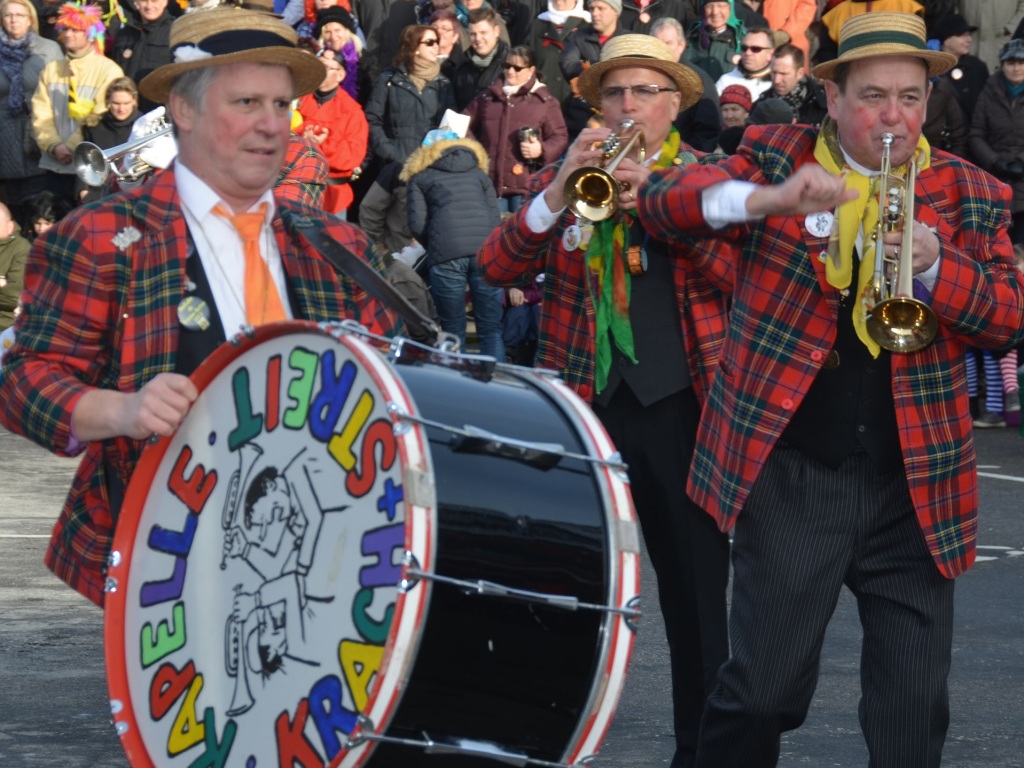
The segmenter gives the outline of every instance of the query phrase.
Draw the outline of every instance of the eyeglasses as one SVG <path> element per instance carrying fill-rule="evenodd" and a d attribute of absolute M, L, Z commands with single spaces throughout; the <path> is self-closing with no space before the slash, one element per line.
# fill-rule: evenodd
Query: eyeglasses
<path fill-rule="evenodd" d="M 623 99 L 626 91 L 630 91 L 633 98 L 639 102 L 648 102 L 653 101 L 658 94 L 665 92 L 675 92 L 679 89 L 651 84 L 649 85 L 613 86 L 601 88 L 600 93 L 602 101 L 616 102 Z"/>
<path fill-rule="evenodd" d="M 439 40 L 435 38 L 428 40 L 421 40 L 420 43 L 426 46 L 431 47 L 439 45 Z"/>
<path fill-rule="evenodd" d="M 768 47 L 758 46 L 745 45 L 741 44 L 740 48 L 741 52 L 745 52 L 760 53 L 764 51 L 769 49 Z"/>
<path fill-rule="evenodd" d="M 518 73 L 527 69 L 529 69 L 529 66 L 521 66 L 506 62 L 504 65 L 504 69 L 511 69 Z"/>

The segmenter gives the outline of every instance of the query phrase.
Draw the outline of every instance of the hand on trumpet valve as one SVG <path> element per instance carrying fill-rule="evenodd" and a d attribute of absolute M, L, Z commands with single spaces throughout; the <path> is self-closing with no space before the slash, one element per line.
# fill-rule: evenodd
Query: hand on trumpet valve
<path fill-rule="evenodd" d="M 912 248 L 913 260 L 913 273 L 918 274 L 930 268 L 939 257 L 939 241 L 935 231 L 919 221 L 914 221 L 913 226 Z M 903 248 L 903 231 L 897 230 L 884 234 L 884 243 L 886 255 L 898 260 Z"/>

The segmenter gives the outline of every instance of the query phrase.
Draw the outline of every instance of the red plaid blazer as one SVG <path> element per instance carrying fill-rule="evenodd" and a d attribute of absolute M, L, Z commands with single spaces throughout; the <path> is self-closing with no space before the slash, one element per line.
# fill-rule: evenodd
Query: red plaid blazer
<path fill-rule="evenodd" d="M 77 210 L 59 223 L 30 253 L 23 296 L 25 308 L 16 325 L 16 340 L 0 376 L 0 401 L 7 405 L 0 415 L 3 425 L 62 455 L 69 455 L 72 411 L 85 390 L 97 387 L 134 392 L 158 373 L 174 371 L 178 334 L 177 305 L 184 295 L 188 229 L 178 201 L 173 167 L 140 187 Z M 107 495 L 106 467 L 114 468 L 126 485 L 143 447 L 140 442 L 120 438 L 87 444 L 64 507 L 52 535 L 45 563 L 62 579 L 93 602 L 102 605 L 104 568 L 115 530 Z M 391 333 L 395 319 L 353 282 L 337 274 L 297 233 L 286 231 L 280 217 L 275 218 L 274 227 L 297 317 L 319 321 L 355 318 L 378 333 Z M 375 260 L 365 234 L 314 209 L 285 203 L 294 212 L 315 217 L 326 232 L 353 251 Z"/>
<path fill-rule="evenodd" d="M 1024 340 L 1024 281 L 1015 266 L 1008 234 L 1010 190 L 988 175 L 950 155 L 934 151 L 931 167 L 917 176 L 915 219 L 936 229 L 941 244 L 939 273 L 929 302 L 941 322 L 938 338 L 930 347 L 910 355 L 892 355 L 892 385 L 907 480 L 922 530 L 940 572 L 953 578 L 974 563 L 977 522 L 976 464 L 964 362 L 965 346 L 1006 347 Z M 729 329 L 702 421 L 688 487 L 691 497 L 712 515 L 724 531 L 732 527 L 770 451 L 804 397 L 834 343 L 840 294 L 826 282 L 824 259 L 828 239 L 808 232 L 804 217 L 772 217 L 716 233 L 739 247 Z M 671 168 L 654 174 L 641 190 L 640 215 L 646 229 L 682 239 L 716 234 L 702 221 L 701 194 L 707 187 L 732 178 L 762 184 L 779 184 L 802 164 L 812 162 L 817 131 L 803 126 L 748 128 L 738 153 L 721 164 L 682 172 Z M 695 255 L 696 259 L 730 258 L 733 252 L 707 249 Z"/>

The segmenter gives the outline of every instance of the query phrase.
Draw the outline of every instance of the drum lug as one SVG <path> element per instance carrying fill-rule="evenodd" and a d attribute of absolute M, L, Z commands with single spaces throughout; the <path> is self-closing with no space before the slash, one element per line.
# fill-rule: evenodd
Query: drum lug
<path fill-rule="evenodd" d="M 641 596 L 636 595 L 626 602 L 625 607 L 626 611 L 623 612 L 623 620 L 627 628 L 635 635 L 638 630 L 639 620 L 642 614 L 640 610 Z"/>
<path fill-rule="evenodd" d="M 406 593 L 419 584 L 421 572 L 419 561 L 413 553 L 407 550 L 404 555 L 402 563 L 403 565 L 403 576 L 399 583 L 398 588 L 402 593 Z"/>
<path fill-rule="evenodd" d="M 121 564 L 122 556 L 119 550 L 112 550 L 108 556 L 107 564 L 109 568 L 115 568 Z"/>
<path fill-rule="evenodd" d="M 116 578 L 107 576 L 104 581 L 104 593 L 112 593 L 117 591 L 119 584 L 118 580 Z"/>
<path fill-rule="evenodd" d="M 408 418 L 408 412 L 397 403 L 393 401 L 388 401 L 386 407 L 389 414 L 393 416 L 396 420 L 393 424 L 393 433 L 395 437 L 400 437 L 408 433 L 412 428 L 412 424 Z"/>

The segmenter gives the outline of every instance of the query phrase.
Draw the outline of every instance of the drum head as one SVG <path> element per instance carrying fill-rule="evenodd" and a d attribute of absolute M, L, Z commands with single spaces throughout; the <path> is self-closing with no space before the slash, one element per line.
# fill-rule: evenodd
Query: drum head
<path fill-rule="evenodd" d="M 433 472 L 422 429 L 393 422 L 388 405 L 417 413 L 405 386 L 379 354 L 363 342 L 306 322 L 262 326 L 249 338 L 222 346 L 193 376 L 201 393 L 177 434 L 146 449 L 129 486 L 116 533 L 109 571 L 105 623 L 105 644 L 113 718 L 132 766 L 362 765 L 370 758 L 368 746 L 345 748 L 366 717 L 380 730 L 388 724 L 417 651 L 418 629 L 426 612 L 430 585 L 422 580 L 405 593 L 397 588 L 406 551 L 425 569 L 433 568 L 436 530 Z"/>

